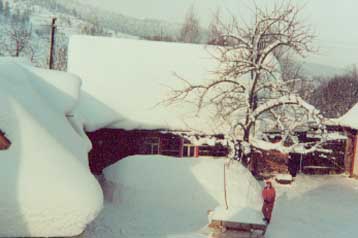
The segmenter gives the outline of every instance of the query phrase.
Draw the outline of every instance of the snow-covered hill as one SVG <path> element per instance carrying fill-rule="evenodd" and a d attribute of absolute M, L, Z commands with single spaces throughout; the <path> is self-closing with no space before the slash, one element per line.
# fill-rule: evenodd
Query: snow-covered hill
<path fill-rule="evenodd" d="M 305 62 L 307 63 L 303 63 L 302 68 L 303 66 L 303 73 L 308 75 L 312 77 L 332 77 L 336 75 L 340 75 L 345 73 L 344 69 L 343 69 L 336 67 L 332 67 L 332 66 L 315 63 L 309 62 Z"/>
<path fill-rule="evenodd" d="M 171 23 L 163 21 L 151 19 L 138 19 L 109 11 L 100 9 L 88 4 L 86 1 L 74 0 L 9 0 L 11 1 L 0 0 L 0 4 L 4 7 L 9 6 L 9 15 L 0 9 L 0 23 L 1 41 L 9 43 L 5 46 L 0 46 L 0 55 L 11 56 L 15 56 L 16 41 L 12 36 L 14 17 L 16 15 L 26 18 L 27 31 L 29 35 L 24 43 L 24 47 L 20 51 L 19 55 L 31 59 L 34 65 L 42 67 L 48 67 L 50 43 L 51 24 L 52 18 L 56 17 L 55 52 L 55 63 L 54 67 L 61 70 L 65 70 L 67 62 L 67 47 L 69 37 L 74 34 L 97 35 L 124 38 L 136 38 L 151 37 L 160 35 L 175 38 L 179 32 L 180 24 Z M 25 32 L 21 31 L 19 35 L 21 35 Z"/>
<path fill-rule="evenodd" d="M 109 33 L 114 36 L 121 35 L 141 37 L 156 35 L 159 35 L 162 31 L 171 36 L 176 35 L 179 30 L 180 25 L 163 21 L 152 19 L 139 19 L 121 14 L 101 9 L 91 5 L 85 1 L 75 0 L 13 0 L 13 5 L 19 8 L 24 8 L 31 9 L 34 17 L 38 16 L 47 19 L 48 24 L 52 15 L 58 17 L 58 24 L 68 25 L 65 27 L 76 28 L 76 24 L 95 24 L 104 29 L 103 33 L 107 34 Z"/>

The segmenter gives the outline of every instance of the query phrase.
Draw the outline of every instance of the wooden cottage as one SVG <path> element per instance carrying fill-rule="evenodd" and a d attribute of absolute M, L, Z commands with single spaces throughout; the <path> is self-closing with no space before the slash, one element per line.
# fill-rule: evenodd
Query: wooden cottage
<path fill-rule="evenodd" d="M 92 149 L 89 155 L 91 169 L 95 173 L 100 173 L 102 169 L 127 156 L 138 154 L 146 155 L 157 154 L 171 156 L 180 158 L 191 157 L 224 157 L 228 155 L 228 148 L 224 143 L 224 137 L 221 135 L 215 135 L 211 136 L 207 135 L 197 135 L 194 137 L 199 137 L 215 142 L 210 144 L 205 142 L 195 143 L 196 139 L 190 140 L 191 136 L 189 137 L 183 133 L 155 130 L 132 130 L 128 131 L 121 129 L 111 129 L 105 128 L 92 132 L 88 132 L 88 136 L 92 142 Z"/>
<path fill-rule="evenodd" d="M 343 173 L 345 170 L 345 151 L 347 138 L 342 131 L 339 131 L 330 129 L 324 142 L 321 146 L 322 148 L 310 153 L 305 154 L 297 153 L 289 153 L 289 154 L 274 150 L 270 150 L 266 151 L 261 149 L 255 148 L 252 156 L 256 163 L 255 165 L 258 176 L 268 176 L 279 173 L 291 173 L 294 177 L 297 173 L 314 174 L 334 174 Z M 314 143 L 319 140 L 320 133 L 317 133 L 317 128 L 314 124 L 309 126 L 295 129 L 295 135 L 301 143 Z M 280 132 L 275 130 L 270 130 L 265 133 L 268 142 L 273 143 L 281 140 Z"/>
<path fill-rule="evenodd" d="M 357 104 L 349 110 L 346 114 L 341 117 L 337 119 L 333 120 L 330 127 L 338 131 L 344 132 L 347 137 L 347 142 L 345 148 L 344 164 L 345 170 L 350 176 L 354 177 L 358 177 L 358 104 Z"/>
<path fill-rule="evenodd" d="M 213 77 L 211 73 L 216 66 L 216 62 L 205 47 L 200 45 L 121 39 L 99 37 L 77 36 L 70 39 L 68 68 L 69 72 L 79 75 L 83 81 L 82 85 L 83 91 L 78 109 L 73 116 L 83 116 L 84 126 L 92 143 L 92 150 L 89 155 L 92 172 L 99 173 L 107 166 L 129 155 L 140 154 L 159 154 L 180 157 L 192 157 L 205 156 L 218 157 L 227 156 L 228 152 L 227 143 L 223 134 L 223 125 L 212 119 L 213 113 L 210 108 L 206 108 L 199 112 L 193 103 L 185 102 L 168 105 L 163 103 L 173 90 L 185 86 L 181 78 L 189 80 L 194 83 Z"/>

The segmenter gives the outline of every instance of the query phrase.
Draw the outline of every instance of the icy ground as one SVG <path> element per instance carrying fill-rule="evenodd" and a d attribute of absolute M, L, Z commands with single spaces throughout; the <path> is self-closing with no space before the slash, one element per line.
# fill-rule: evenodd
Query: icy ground
<path fill-rule="evenodd" d="M 293 184 L 288 186 L 283 186 L 276 185 L 278 196 L 272 219 L 271 225 L 269 226 L 265 238 L 317 238 L 321 237 L 328 238 L 357 238 L 358 205 L 357 207 L 358 197 L 358 181 L 344 176 L 298 176 Z"/>
<path fill-rule="evenodd" d="M 106 200 L 104 209 L 97 219 L 90 226 L 85 234 L 85 238 L 135 238 L 139 237 L 162 238 L 195 238 L 209 236 L 202 230 L 208 223 L 208 210 L 213 210 L 218 207 L 224 206 L 224 182 L 223 177 L 224 159 L 181 159 L 162 156 L 133 156 L 125 159 L 105 170 L 106 183 L 102 182 Z M 226 172 L 227 176 L 227 192 L 229 209 L 234 209 L 233 215 L 238 210 L 243 211 L 247 214 L 260 214 L 262 201 L 260 196 L 261 186 L 243 166 L 237 162 L 230 165 Z M 260 222 L 263 217 L 259 217 Z"/>

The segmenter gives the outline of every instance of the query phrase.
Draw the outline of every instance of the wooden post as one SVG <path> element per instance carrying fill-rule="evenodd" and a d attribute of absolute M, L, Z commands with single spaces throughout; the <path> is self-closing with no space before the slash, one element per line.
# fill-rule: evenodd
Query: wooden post
<path fill-rule="evenodd" d="M 56 27 L 55 22 L 56 24 L 56 18 L 54 17 L 52 18 L 51 29 L 50 44 L 50 48 L 49 65 L 49 69 L 53 69 L 54 59 L 54 51 L 55 35 Z"/>
<path fill-rule="evenodd" d="M 355 134 L 353 138 L 354 138 L 353 141 L 354 148 L 352 163 L 351 176 L 357 176 L 358 174 L 358 164 L 357 166 L 358 158 L 358 134 Z"/>
<path fill-rule="evenodd" d="M 184 143 L 184 139 L 182 138 L 180 138 L 179 151 L 179 157 L 183 157 L 183 153 Z"/>
<path fill-rule="evenodd" d="M 199 146 L 195 146 L 194 149 L 194 157 L 197 158 L 199 157 Z"/>
<path fill-rule="evenodd" d="M 229 206 L 228 208 L 227 193 L 227 183 L 226 178 L 227 180 L 226 175 L 226 166 L 224 161 L 224 195 L 226 210 L 228 210 Z"/>

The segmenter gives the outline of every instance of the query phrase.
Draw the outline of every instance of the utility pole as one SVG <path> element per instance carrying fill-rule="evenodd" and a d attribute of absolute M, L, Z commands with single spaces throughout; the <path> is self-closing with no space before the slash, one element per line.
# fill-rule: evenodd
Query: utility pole
<path fill-rule="evenodd" d="M 55 35 L 56 27 L 55 22 L 56 24 L 56 18 L 54 17 L 52 18 L 51 29 L 50 44 L 50 48 L 49 65 L 49 69 L 53 69 L 54 59 L 54 51 Z"/>
<path fill-rule="evenodd" d="M 160 41 L 163 41 L 163 26 L 161 26 L 160 29 Z"/>

